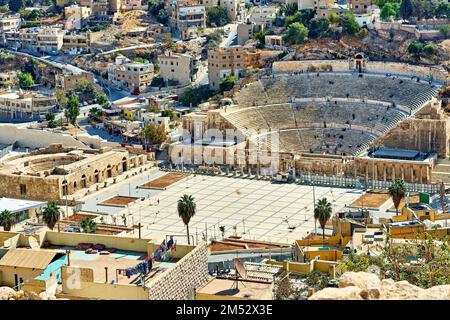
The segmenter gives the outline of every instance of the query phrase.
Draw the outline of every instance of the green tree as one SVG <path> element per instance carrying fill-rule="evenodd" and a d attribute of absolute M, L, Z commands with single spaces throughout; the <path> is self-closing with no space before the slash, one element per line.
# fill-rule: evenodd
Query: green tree
<path fill-rule="evenodd" d="M 380 14 L 380 18 L 385 21 L 387 21 L 390 17 L 397 18 L 399 13 L 400 6 L 399 3 L 393 2 L 388 2 L 386 3 L 385 3 L 381 10 Z"/>
<path fill-rule="evenodd" d="M 23 89 L 32 87 L 35 84 L 32 75 L 29 73 L 20 73 L 18 76 L 19 84 L 20 88 L 22 88 Z"/>
<path fill-rule="evenodd" d="M 293 3 L 289 3 L 284 5 L 280 5 L 277 12 L 277 15 L 282 16 L 280 15 L 290 16 L 294 15 L 298 10 L 298 6 L 297 2 Z"/>
<path fill-rule="evenodd" d="M 167 137 L 166 131 L 165 131 L 164 127 L 155 125 L 156 124 L 150 124 L 145 127 L 144 128 L 141 133 L 141 137 L 145 140 L 145 144 L 149 143 L 152 144 L 156 144 L 160 145 L 162 143 L 166 141 Z"/>
<path fill-rule="evenodd" d="M 220 84 L 220 89 L 222 92 L 226 91 L 230 91 L 233 88 L 236 81 L 236 77 L 232 76 L 234 75 L 228 75 Z"/>
<path fill-rule="evenodd" d="M 212 7 L 208 9 L 207 14 L 207 25 L 210 26 L 220 27 L 225 25 L 231 22 L 231 20 L 228 16 L 226 9 L 222 7 Z"/>
<path fill-rule="evenodd" d="M 298 22 L 295 22 L 288 27 L 288 29 L 287 33 L 283 36 L 283 40 L 287 43 L 292 44 L 300 44 L 304 43 L 308 41 L 308 34 L 309 30 L 302 24 Z"/>
<path fill-rule="evenodd" d="M 24 7 L 24 3 L 23 0 L 9 0 L 9 6 L 10 10 L 14 12 L 18 12 Z"/>
<path fill-rule="evenodd" d="M 55 202 L 48 202 L 47 206 L 44 208 L 42 216 L 43 220 L 52 231 L 54 227 L 60 219 L 61 213 L 60 214 L 60 209 Z"/>
<path fill-rule="evenodd" d="M 398 215 L 398 211 L 401 200 L 405 197 L 406 193 L 406 186 L 403 180 L 401 179 L 396 179 L 389 188 L 389 193 L 392 198 L 394 205 L 396 209 L 396 215 Z"/>
<path fill-rule="evenodd" d="M 439 30 L 444 36 L 445 37 L 447 37 L 450 33 L 450 25 L 442 25 Z"/>
<path fill-rule="evenodd" d="M 321 18 L 319 19 L 315 19 L 311 20 L 309 27 L 309 36 L 312 38 L 319 38 L 323 36 L 326 36 L 329 30 L 330 23 L 329 19 L 325 18 Z"/>
<path fill-rule="evenodd" d="M 12 227 L 16 222 L 16 219 L 15 214 L 10 211 L 6 209 L 0 212 L 0 226 L 2 226 L 5 232 L 6 231 L 10 231 Z"/>
<path fill-rule="evenodd" d="M 108 98 L 103 92 L 100 92 L 95 95 L 96 103 L 102 106 L 103 107 L 108 107 L 111 103 Z"/>
<path fill-rule="evenodd" d="M 357 22 L 355 16 L 352 12 L 347 12 L 343 14 L 341 14 L 338 18 L 338 22 L 339 24 L 342 28 L 344 33 L 351 34 L 356 34 L 360 29 L 360 27 Z"/>
<path fill-rule="evenodd" d="M 56 127 L 55 116 L 53 112 L 49 110 L 45 115 L 47 123 L 47 126 L 50 128 L 54 128 Z"/>
<path fill-rule="evenodd" d="M 409 53 L 415 57 L 415 58 L 419 58 L 424 46 L 424 44 L 419 41 L 415 40 L 412 40 L 408 46 L 407 49 L 408 53 Z"/>
<path fill-rule="evenodd" d="M 185 89 L 182 93 L 180 99 L 180 101 L 183 105 L 188 106 L 196 107 L 201 103 L 205 101 L 210 98 L 212 93 L 207 84 L 203 86 L 197 87 L 193 87 L 191 86 Z"/>
<path fill-rule="evenodd" d="M 205 47 L 209 50 L 219 47 L 221 41 L 224 33 L 225 32 L 221 29 L 219 29 L 207 35 Z"/>
<path fill-rule="evenodd" d="M 183 222 L 186 226 L 188 243 L 190 246 L 189 224 L 190 221 L 195 214 L 196 212 L 196 205 L 194 197 L 191 195 L 184 194 L 178 201 L 177 209 L 179 217 L 181 218 Z"/>
<path fill-rule="evenodd" d="M 258 41 L 258 43 L 257 47 L 260 48 L 264 48 L 265 41 L 265 37 L 267 34 L 267 32 L 263 30 L 262 30 L 253 34 L 253 39 L 257 41 Z"/>
<path fill-rule="evenodd" d="M 314 210 L 314 216 L 315 220 L 319 221 L 320 224 L 323 231 L 323 239 L 325 239 L 325 226 L 327 222 L 330 218 L 332 213 L 332 208 L 331 203 L 325 198 L 321 198 L 323 199 L 319 199 Z"/>
<path fill-rule="evenodd" d="M 80 225 L 84 233 L 95 233 L 97 226 L 96 222 L 90 217 L 86 217 L 81 221 Z"/>
<path fill-rule="evenodd" d="M 400 17 L 404 19 L 408 19 L 412 16 L 413 12 L 413 7 L 411 1 L 412 0 L 402 0 L 400 5 L 399 12 Z"/>
<path fill-rule="evenodd" d="M 92 107 L 89 111 L 89 114 L 88 114 L 90 118 L 101 117 L 103 114 L 102 110 L 96 107 Z"/>
<path fill-rule="evenodd" d="M 438 18 L 446 18 L 450 19 L 450 3 L 442 1 L 435 7 L 434 11 L 434 15 Z M 448 27 L 450 27 L 447 25 L 443 25 Z"/>
<path fill-rule="evenodd" d="M 427 55 L 432 55 L 436 53 L 438 49 L 438 47 L 434 44 L 428 44 L 423 47 L 423 52 Z"/>
<path fill-rule="evenodd" d="M 77 96 L 73 94 L 71 94 L 68 99 L 67 106 L 65 110 L 65 117 L 67 118 L 68 122 L 75 126 L 76 124 L 77 117 L 79 116 L 80 112 L 80 106 L 79 101 Z"/>

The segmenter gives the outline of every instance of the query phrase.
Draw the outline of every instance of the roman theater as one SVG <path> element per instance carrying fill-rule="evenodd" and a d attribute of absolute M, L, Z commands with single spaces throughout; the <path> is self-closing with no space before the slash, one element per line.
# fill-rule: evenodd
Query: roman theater
<path fill-rule="evenodd" d="M 279 138 L 276 155 L 280 160 L 280 170 L 291 170 L 296 175 L 307 174 L 328 175 L 338 177 L 353 177 L 364 180 L 387 181 L 402 177 L 408 183 L 429 184 L 440 179 L 433 172 L 441 159 L 447 156 L 449 149 L 448 136 L 449 132 L 439 97 L 440 86 L 448 85 L 448 74 L 441 69 L 397 63 L 371 62 L 364 54 L 360 53 L 348 60 L 318 61 L 285 61 L 275 62 L 270 73 L 254 78 L 245 78 L 219 103 L 220 108 L 189 114 L 183 117 L 183 127 L 192 132 L 198 128 L 204 131 L 213 128 L 222 130 L 232 128 L 240 130 L 246 137 L 247 144 L 251 141 L 267 141 L 269 151 L 271 146 L 270 133 L 276 133 Z M 258 165 L 239 163 L 243 166 L 259 173 Z"/>

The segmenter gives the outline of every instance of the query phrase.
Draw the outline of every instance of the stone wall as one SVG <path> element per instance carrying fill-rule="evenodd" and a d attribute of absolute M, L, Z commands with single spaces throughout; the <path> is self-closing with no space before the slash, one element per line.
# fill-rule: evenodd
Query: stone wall
<path fill-rule="evenodd" d="M 208 250 L 207 243 L 205 242 L 200 244 L 193 250 L 181 259 L 172 269 L 168 270 L 147 285 L 150 300 L 182 300 L 193 299 L 196 288 L 197 289 L 204 285 L 208 280 Z"/>
<path fill-rule="evenodd" d="M 411 149 L 418 150 L 422 152 L 436 152 L 442 157 L 447 156 L 449 148 L 448 145 L 448 140 L 449 126 L 446 119 L 439 120 L 435 119 L 426 119 L 408 118 L 401 122 L 397 127 L 393 129 L 382 138 L 377 141 L 377 143 L 389 148 L 397 148 L 400 146 L 404 149 Z"/>

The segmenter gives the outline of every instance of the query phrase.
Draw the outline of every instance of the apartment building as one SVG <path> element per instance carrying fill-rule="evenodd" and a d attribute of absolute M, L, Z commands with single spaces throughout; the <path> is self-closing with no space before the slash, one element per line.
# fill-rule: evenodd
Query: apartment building
<path fill-rule="evenodd" d="M 194 60 L 192 56 L 185 54 L 175 53 L 171 51 L 168 51 L 163 54 L 158 56 L 158 60 L 160 68 L 160 76 L 166 81 L 177 81 L 181 85 L 186 85 L 190 84 L 193 80 L 194 74 Z"/>
<path fill-rule="evenodd" d="M 372 0 L 349 0 L 349 9 L 350 9 L 356 14 L 361 14 L 368 13 L 370 10 L 370 6 L 372 6 Z"/>
<path fill-rule="evenodd" d="M 249 18 L 249 21 L 259 26 L 263 26 L 263 28 L 267 28 L 271 27 L 276 18 L 276 14 L 278 10 L 278 6 L 264 6 L 260 7 L 256 7 L 253 9 Z"/>
<path fill-rule="evenodd" d="M 242 23 L 237 25 L 237 44 L 239 45 L 243 45 L 249 40 L 253 38 L 253 34 L 257 32 L 265 30 L 264 29 L 264 25 L 257 24 L 253 22 L 249 21 L 245 22 L 247 23 Z"/>
<path fill-rule="evenodd" d="M 231 46 L 227 48 L 221 48 L 213 50 L 208 50 L 208 71 L 209 85 L 211 89 L 216 90 L 220 89 L 220 83 L 228 76 L 233 75 L 237 78 L 239 78 L 239 71 L 245 68 L 245 53 L 242 46 L 237 45 L 235 46 Z"/>
<path fill-rule="evenodd" d="M 65 31 L 58 27 L 43 27 L 41 28 L 34 28 L 22 29 L 15 31 L 14 30 L 6 32 L 2 34 L 2 42 L 4 46 L 11 48 L 20 48 L 40 53 L 51 54 L 57 54 L 61 49 L 63 45 L 63 39 Z"/>
<path fill-rule="evenodd" d="M 67 92 L 75 89 L 78 84 L 84 83 L 88 83 L 95 84 L 95 80 L 93 74 L 89 72 L 67 72 L 55 75 L 55 79 L 56 87 L 62 89 Z"/>
<path fill-rule="evenodd" d="M 5 120 L 24 120 L 37 119 L 44 116 L 48 111 L 53 109 L 56 105 L 57 100 L 55 95 L 46 95 L 33 92 L 25 92 L 21 91 L 10 92 L 4 91 L 0 93 L 0 119 Z"/>
<path fill-rule="evenodd" d="M 66 29 L 64 30 L 76 30 L 81 29 L 81 28 L 83 24 L 83 20 L 89 18 L 92 14 L 92 9 L 89 7 L 73 5 L 74 6 L 65 7 L 65 17 L 66 19 L 64 28 Z"/>
<path fill-rule="evenodd" d="M 5 32 L 19 29 L 22 20 L 19 15 L 6 15 L 1 17 L 0 18 L 0 32 Z"/>
<path fill-rule="evenodd" d="M 228 16 L 232 21 L 238 21 L 244 19 L 246 15 L 246 11 L 245 2 L 244 0 L 220 0 L 219 6 L 225 9 L 226 9 Z"/>
<path fill-rule="evenodd" d="M 74 34 L 65 34 L 63 38 L 63 45 L 61 51 L 70 54 L 90 53 L 91 34 L 89 33 L 76 34 L 72 33 Z"/>
<path fill-rule="evenodd" d="M 133 91 L 137 89 L 140 91 L 146 90 L 145 89 L 150 86 L 154 76 L 154 66 L 152 63 L 148 63 L 132 62 L 128 59 L 122 56 L 116 58 L 116 62 L 108 67 L 108 80 L 119 87 Z"/>
<path fill-rule="evenodd" d="M 180 34 L 182 39 L 187 39 L 190 37 L 198 35 L 198 28 L 206 28 L 206 10 L 205 6 L 194 5 L 192 6 L 177 6 L 174 12 L 175 17 L 173 19 L 177 30 Z"/>
<path fill-rule="evenodd" d="M 0 72 L 0 86 L 3 86 L 9 84 L 9 85 L 13 85 L 17 80 L 17 72 L 13 71 L 8 71 L 4 72 Z"/>

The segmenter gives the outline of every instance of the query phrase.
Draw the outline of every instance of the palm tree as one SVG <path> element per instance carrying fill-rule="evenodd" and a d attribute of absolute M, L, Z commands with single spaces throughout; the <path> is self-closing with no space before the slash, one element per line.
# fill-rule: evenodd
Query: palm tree
<path fill-rule="evenodd" d="M 95 221 L 90 217 L 85 217 L 81 222 L 81 224 L 80 224 L 83 231 L 83 232 L 88 233 L 95 233 L 96 229 L 97 226 Z"/>
<path fill-rule="evenodd" d="M 195 215 L 196 211 L 196 205 L 194 201 L 194 197 L 190 195 L 184 194 L 178 201 L 178 208 L 177 206 L 179 216 L 183 221 L 183 222 L 186 226 L 187 230 L 187 234 L 188 244 L 190 245 L 189 227 L 188 225 L 192 217 Z"/>
<path fill-rule="evenodd" d="M 330 202 L 325 198 L 323 198 L 318 200 L 317 204 L 314 210 L 314 218 L 319 221 L 320 225 L 323 230 L 323 239 L 325 239 L 325 229 L 324 229 L 327 222 L 330 218 L 332 213 L 332 206 Z"/>
<path fill-rule="evenodd" d="M 16 221 L 15 214 L 10 211 L 5 209 L 6 210 L 1 211 L 0 214 L 0 225 L 3 227 L 4 231 L 10 231 L 12 226 L 14 225 Z"/>
<path fill-rule="evenodd" d="M 404 181 L 401 179 L 396 179 L 389 188 L 389 193 L 392 198 L 394 205 L 396 209 L 396 215 L 398 215 L 398 210 L 401 200 L 405 197 L 406 191 L 406 187 Z"/>
<path fill-rule="evenodd" d="M 60 210 L 56 203 L 54 202 L 48 202 L 47 206 L 44 209 L 42 214 L 43 220 L 52 231 L 54 227 L 59 220 L 60 218 Z"/>

